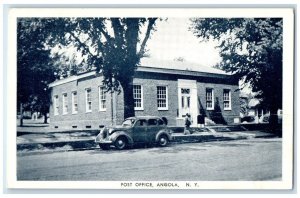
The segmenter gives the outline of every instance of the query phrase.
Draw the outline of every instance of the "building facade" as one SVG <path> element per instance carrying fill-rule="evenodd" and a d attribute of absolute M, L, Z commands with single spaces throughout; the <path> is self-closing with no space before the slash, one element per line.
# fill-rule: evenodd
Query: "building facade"
<path fill-rule="evenodd" d="M 172 63 L 168 66 L 164 65 L 152 66 L 139 66 L 135 73 L 133 83 L 134 88 L 133 92 L 135 107 L 135 116 L 148 115 L 164 117 L 168 120 L 168 125 L 173 126 L 183 126 L 185 115 L 189 112 L 193 121 L 192 126 L 197 126 L 198 115 L 202 115 L 206 117 L 207 124 L 215 123 L 218 124 L 231 124 L 239 122 L 240 107 L 238 85 L 238 80 L 220 70 L 206 67 L 197 67 L 197 71 L 182 67 Z M 52 89 L 52 101 L 50 109 L 50 126 L 54 128 L 69 129 L 75 128 L 82 129 L 90 128 L 97 129 L 107 125 L 121 124 L 124 119 L 124 108 L 123 93 L 114 93 L 106 92 L 105 88 L 102 83 L 103 77 L 100 73 L 93 71 L 62 79 L 54 82 L 49 85 Z"/>

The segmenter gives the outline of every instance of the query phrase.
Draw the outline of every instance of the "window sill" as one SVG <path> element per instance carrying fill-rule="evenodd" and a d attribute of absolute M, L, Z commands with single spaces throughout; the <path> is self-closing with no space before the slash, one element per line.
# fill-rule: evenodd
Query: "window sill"
<path fill-rule="evenodd" d="M 144 109 L 142 108 L 136 108 L 133 110 L 138 111 L 144 111 Z"/>
<path fill-rule="evenodd" d="M 106 112 L 106 109 L 100 109 L 99 112 Z"/>
<path fill-rule="evenodd" d="M 168 108 L 158 108 L 158 111 L 168 111 Z"/>
<path fill-rule="evenodd" d="M 78 112 L 72 112 L 72 114 L 78 114 Z"/>

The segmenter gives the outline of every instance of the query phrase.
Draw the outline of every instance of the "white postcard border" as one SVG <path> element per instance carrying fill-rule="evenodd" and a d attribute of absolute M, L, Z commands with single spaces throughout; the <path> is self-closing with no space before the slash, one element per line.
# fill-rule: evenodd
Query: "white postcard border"
<path fill-rule="evenodd" d="M 293 133 L 294 119 L 293 115 L 294 107 L 294 72 L 294 16 L 293 9 L 289 8 L 260 8 L 262 9 L 246 8 L 223 9 L 217 8 L 205 9 L 199 8 L 195 9 L 187 8 L 155 8 L 151 9 L 143 8 L 128 9 L 126 8 L 118 9 L 104 8 L 99 13 L 100 8 L 95 9 L 87 8 L 82 9 L 66 8 L 61 9 L 41 8 L 27 9 L 13 8 L 9 10 L 8 23 L 8 53 L 7 78 L 9 82 L 7 82 L 7 94 L 6 98 L 8 111 L 6 113 L 7 125 L 7 129 L 6 133 L 7 137 L 7 188 L 14 188 L 37 189 L 291 189 L 293 178 Z M 127 187 L 121 186 L 122 182 L 81 181 L 17 181 L 16 173 L 17 167 L 16 142 L 16 79 L 16 51 L 16 21 L 17 17 L 54 17 L 52 16 L 69 17 L 119 17 L 123 16 L 138 17 L 147 17 L 151 16 L 168 17 L 283 17 L 283 28 L 283 106 L 284 111 L 283 117 L 282 156 L 282 181 L 215 181 L 211 182 L 203 181 L 174 181 L 166 183 L 176 184 L 180 187 L 168 187 L 160 188 L 156 187 L 138 186 L 138 183 L 149 183 L 149 181 L 132 181 L 133 187 Z M 153 186 L 160 181 L 152 181 Z M 185 183 L 191 183 L 191 187 L 187 187 Z M 193 182 L 198 184 L 193 186 Z"/>

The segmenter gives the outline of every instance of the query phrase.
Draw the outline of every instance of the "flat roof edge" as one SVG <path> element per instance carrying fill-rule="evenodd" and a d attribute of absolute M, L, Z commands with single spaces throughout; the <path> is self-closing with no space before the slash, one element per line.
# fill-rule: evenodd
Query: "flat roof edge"
<path fill-rule="evenodd" d="M 74 81 L 76 81 L 83 78 L 91 76 L 96 74 L 96 71 L 90 71 L 92 72 L 88 72 L 74 76 L 66 77 L 68 78 L 58 80 L 53 82 L 48 85 L 50 87 L 52 87 L 67 83 Z"/>
<path fill-rule="evenodd" d="M 144 66 L 140 66 L 139 68 L 138 66 L 136 71 L 147 72 L 157 72 L 167 74 L 176 74 L 180 75 L 195 76 L 206 76 L 213 77 L 211 76 L 229 77 L 233 75 L 231 74 L 224 74 L 216 73 L 204 72 L 189 70 L 182 70 L 166 68 L 157 68 Z"/>
<path fill-rule="evenodd" d="M 188 70 L 182 70 L 166 68 L 159 68 L 143 66 L 138 66 L 136 70 L 138 72 L 148 72 L 153 73 L 158 72 L 156 73 L 171 74 L 181 75 L 192 76 L 201 76 L 206 77 L 204 76 L 211 77 L 221 77 L 219 78 L 225 77 L 229 77 L 233 75 L 231 74 L 225 74 L 213 73 L 196 71 Z M 94 75 L 98 72 L 95 71 L 92 71 L 74 76 L 71 76 L 63 79 L 57 80 L 53 82 L 48 85 L 49 87 L 53 87 L 81 79 L 87 77 Z"/>

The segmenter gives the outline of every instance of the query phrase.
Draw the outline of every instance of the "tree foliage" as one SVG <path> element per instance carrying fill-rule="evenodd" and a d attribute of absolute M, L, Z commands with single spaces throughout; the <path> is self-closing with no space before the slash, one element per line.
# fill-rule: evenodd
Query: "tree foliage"
<path fill-rule="evenodd" d="M 18 108 L 21 103 L 25 110 L 36 111 L 41 112 L 45 118 L 45 123 L 47 120 L 47 114 L 49 110 L 50 102 L 48 84 L 55 80 L 54 71 L 55 73 L 55 68 L 51 64 L 52 62 L 49 56 L 50 50 L 46 48 L 45 44 L 45 40 L 48 34 L 44 27 L 45 24 L 41 24 L 39 20 L 33 19 L 23 18 L 19 18 L 17 22 L 17 100 L 18 104 Z"/>
<path fill-rule="evenodd" d="M 43 32 L 43 37 L 40 41 L 41 45 L 45 45 L 49 49 L 70 47 L 75 48 L 76 52 L 74 57 L 77 61 L 70 61 L 68 56 L 57 56 L 59 53 L 52 54 L 52 58 L 56 63 L 53 68 L 56 68 L 56 74 L 63 77 L 74 74 L 81 71 L 89 71 L 95 69 L 103 74 L 104 79 L 103 84 L 107 86 L 108 91 L 123 91 L 125 107 L 124 112 L 126 117 L 134 115 L 133 86 L 132 84 L 134 72 L 140 61 L 140 58 L 144 56 L 146 51 L 146 44 L 152 33 L 155 29 L 155 25 L 157 18 L 31 18 L 31 26 L 40 26 Z M 144 26 L 146 31 L 141 31 Z"/>
<path fill-rule="evenodd" d="M 48 43 L 52 46 L 59 44 L 62 45 L 72 45 L 76 47 L 78 53 L 80 53 L 82 57 L 82 65 L 86 65 L 86 71 L 95 68 L 103 74 L 103 83 L 109 91 L 123 91 L 124 97 L 124 118 L 129 117 L 134 115 L 133 85 L 132 86 L 134 72 L 140 61 L 146 51 L 146 44 L 152 32 L 155 28 L 155 23 L 158 18 L 65 18 L 61 20 L 57 20 L 55 26 L 62 27 L 59 31 L 52 32 Z M 145 26 L 146 28 L 145 33 L 140 30 Z"/>
<path fill-rule="evenodd" d="M 217 47 L 220 51 L 220 55 L 223 60 L 216 66 L 226 71 L 230 72 L 241 79 L 245 84 L 249 84 L 252 89 L 252 91 L 257 93 L 256 97 L 260 99 L 263 105 L 271 110 L 271 113 L 275 114 L 278 108 L 282 108 L 282 42 L 283 22 L 282 18 L 206 18 L 204 19 L 192 19 L 191 31 L 202 41 L 206 41 L 210 39 L 215 39 L 219 41 L 219 46 Z"/>

